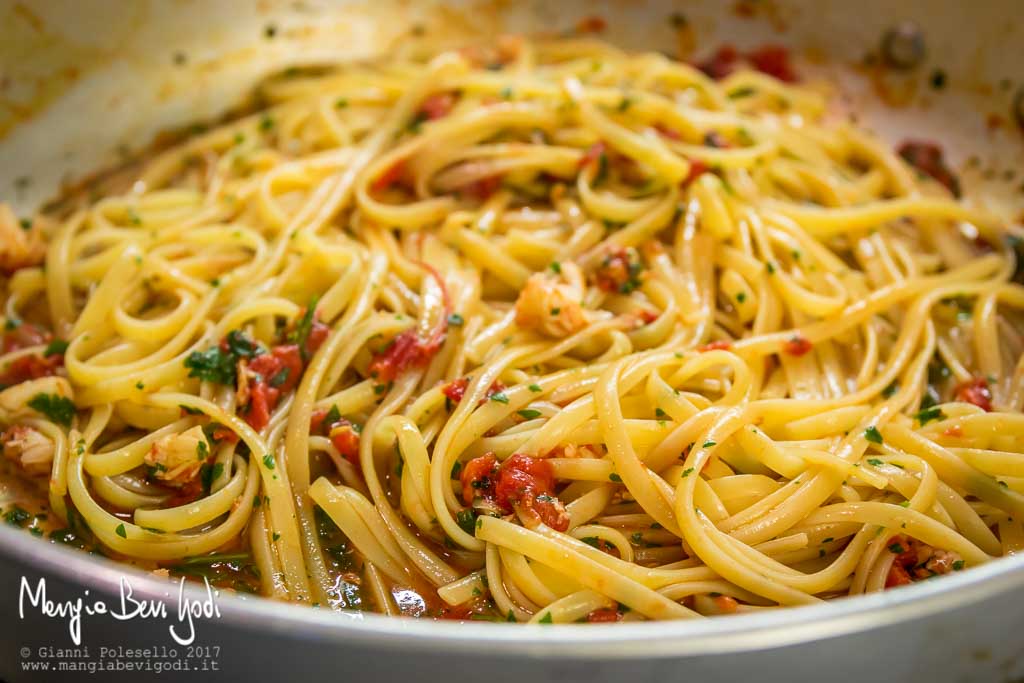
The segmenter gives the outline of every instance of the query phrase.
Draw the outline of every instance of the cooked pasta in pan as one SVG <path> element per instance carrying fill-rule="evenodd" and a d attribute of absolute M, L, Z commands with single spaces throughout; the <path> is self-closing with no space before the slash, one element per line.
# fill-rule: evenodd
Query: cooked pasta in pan
<path fill-rule="evenodd" d="M 1016 273 L 1020 229 L 962 193 L 938 146 L 912 141 L 895 150 L 838 112 L 825 89 L 799 81 L 783 51 L 721 52 L 709 63 L 692 65 L 583 38 L 531 42 L 510 36 L 491 45 L 423 57 L 407 52 L 382 62 L 291 70 L 264 82 L 251 112 L 192 133 L 61 208 L 21 221 L 3 206 L 4 327 L 0 404 L 6 477 L 38 485 L 48 502 L 8 501 L 8 522 L 152 570 L 300 603 L 401 615 L 548 623 L 688 618 L 804 604 L 891 588 L 981 564 L 1024 547 L 1024 290 Z"/>

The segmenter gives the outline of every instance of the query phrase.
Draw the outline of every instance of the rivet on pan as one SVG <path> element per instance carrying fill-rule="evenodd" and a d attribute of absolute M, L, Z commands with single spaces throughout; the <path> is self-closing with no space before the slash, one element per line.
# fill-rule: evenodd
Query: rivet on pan
<path fill-rule="evenodd" d="M 881 48 L 883 57 L 887 65 L 900 69 L 910 69 L 915 67 L 923 61 L 926 51 L 923 33 L 916 23 L 905 21 L 890 29 L 883 36 Z"/>

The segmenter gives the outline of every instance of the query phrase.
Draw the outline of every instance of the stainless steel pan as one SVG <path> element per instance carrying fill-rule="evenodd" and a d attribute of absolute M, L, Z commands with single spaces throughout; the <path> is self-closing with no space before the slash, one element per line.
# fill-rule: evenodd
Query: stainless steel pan
<path fill-rule="evenodd" d="M 964 2 L 861 0 L 694 2 L 459 2 L 280 0 L 141 0 L 131 3 L 43 0 L 22 3 L 0 0 L 0 196 L 27 211 L 55 193 L 60 183 L 113 163 L 162 130 L 218 115 L 266 72 L 294 63 L 372 57 L 418 24 L 452 42 L 507 31 L 545 31 L 570 27 L 585 15 L 600 14 L 609 21 L 608 38 L 631 48 L 673 50 L 678 38 L 668 18 L 673 11 L 685 13 L 701 50 L 727 40 L 746 46 L 768 41 L 786 43 L 811 60 L 805 68 L 841 85 L 864 121 L 894 139 L 909 135 L 939 139 L 961 160 L 973 154 L 981 163 L 968 163 L 963 178 L 993 201 L 1021 203 L 1022 134 L 1012 121 L 1012 101 L 1024 84 L 1024 14 L 1019 0 Z M 164 581 L 33 538 L 24 532 L 0 527 L 0 677 L 6 680 L 142 680 L 156 672 L 55 671 L 66 658 L 50 648 L 72 648 L 67 618 L 43 616 L 21 590 L 22 576 L 34 591 L 43 576 L 50 600 L 102 600 L 116 611 L 125 579 L 133 592 L 126 611 L 143 599 L 164 600 L 168 618 L 83 616 L 80 634 L 91 661 L 101 661 L 101 647 L 120 648 L 103 661 L 193 668 L 160 674 L 171 681 L 226 675 L 229 679 L 402 680 L 482 678 L 489 681 L 733 680 L 742 678 L 850 680 L 1013 680 L 1024 677 L 1024 558 L 1007 558 L 967 572 L 881 594 L 818 606 L 691 622 L 621 624 L 614 627 L 443 623 L 343 614 L 221 594 L 216 600 L 219 616 L 196 618 L 193 645 L 176 645 L 168 629 L 187 630 L 176 618 L 180 598 Z M 920 26 L 927 48 L 919 66 L 903 73 L 871 74 L 871 68 L 849 69 L 877 48 L 887 29 L 909 19 Z M 938 70 L 948 83 L 940 92 L 927 85 Z M 201 602 L 207 594 L 190 586 L 183 597 Z M 26 671 L 26 663 L 48 661 L 49 671 Z M 134 658 L 124 648 L 155 648 Z M 901 106 L 881 105 L 879 91 Z"/>

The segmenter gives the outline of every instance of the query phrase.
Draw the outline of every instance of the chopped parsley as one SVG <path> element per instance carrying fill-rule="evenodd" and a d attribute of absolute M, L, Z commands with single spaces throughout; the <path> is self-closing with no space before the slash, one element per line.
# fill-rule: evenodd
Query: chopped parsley
<path fill-rule="evenodd" d="M 539 385 L 535 384 L 531 384 L 527 387 L 531 392 L 538 393 L 542 391 L 542 389 Z"/>
<path fill-rule="evenodd" d="M 613 482 L 619 483 L 623 482 L 621 478 L 618 474 L 613 472 L 609 476 L 609 480 Z"/>
<path fill-rule="evenodd" d="M 940 421 L 946 418 L 946 416 L 939 406 L 932 406 L 919 411 L 915 416 L 915 419 L 923 426 L 927 424 L 931 421 Z"/>
<path fill-rule="evenodd" d="M 865 461 L 869 464 L 876 467 L 883 465 L 884 461 L 878 458 L 869 458 Z"/>
<path fill-rule="evenodd" d="M 275 468 L 275 461 L 274 454 L 268 453 L 263 456 L 262 460 L 264 464 L 267 469 L 272 470 Z"/>
<path fill-rule="evenodd" d="M 870 425 L 864 432 L 864 436 L 866 440 L 872 443 L 879 444 L 883 444 L 883 437 L 875 425 Z"/>
<path fill-rule="evenodd" d="M 54 394 L 45 394 L 41 393 L 36 395 L 28 402 L 28 406 L 34 410 L 44 415 L 53 422 L 69 428 L 76 411 L 75 405 L 70 399 Z"/>
<path fill-rule="evenodd" d="M 553 623 L 552 613 L 548 612 L 538 620 L 538 623 L 549 624 Z"/>
<path fill-rule="evenodd" d="M 459 527 L 469 535 L 474 535 L 476 523 L 475 516 L 473 510 L 468 508 L 459 511 L 456 515 L 456 519 Z"/>
<path fill-rule="evenodd" d="M 204 351 L 194 351 L 184 361 L 185 367 L 189 369 L 189 377 L 195 377 L 205 381 L 227 385 L 233 385 L 236 380 L 236 359 L 229 353 L 222 352 L 219 346 L 214 346 Z"/>
<path fill-rule="evenodd" d="M 325 416 L 323 423 L 329 426 L 341 420 L 340 412 L 336 405 L 333 403 Z"/>
<path fill-rule="evenodd" d="M 899 390 L 899 385 L 895 380 L 886 387 L 882 390 L 881 395 L 885 398 L 890 398 Z"/>
<path fill-rule="evenodd" d="M 558 261 L 554 261 L 550 263 L 549 267 L 554 273 L 559 274 L 562 272 L 561 266 Z"/>
<path fill-rule="evenodd" d="M 287 381 L 290 371 L 290 367 L 283 367 L 280 371 L 271 377 L 269 381 L 269 386 L 276 388 L 282 386 Z"/>
<path fill-rule="evenodd" d="M 502 392 L 496 392 L 490 395 L 490 400 L 504 404 L 508 404 L 509 402 L 507 395 Z"/>
<path fill-rule="evenodd" d="M 541 415 L 540 411 L 532 409 L 525 409 L 517 411 L 520 416 L 527 420 L 535 419 Z"/>
<path fill-rule="evenodd" d="M 758 91 L 754 88 L 749 86 L 744 86 L 729 92 L 727 96 L 731 99 L 738 99 L 748 97 L 753 95 Z"/>
<path fill-rule="evenodd" d="M 464 319 L 462 315 L 457 313 L 453 313 L 448 316 L 447 321 L 450 326 L 461 327 L 464 323 Z"/>
<path fill-rule="evenodd" d="M 702 447 L 705 448 L 711 448 L 717 445 L 715 441 L 711 440 L 705 441 Z"/>
<path fill-rule="evenodd" d="M 122 538 L 127 539 L 127 535 L 125 525 L 121 522 L 115 530 L 116 534 Z"/>
<path fill-rule="evenodd" d="M 64 355 L 68 347 L 69 343 L 66 341 L 58 339 L 53 339 L 47 346 L 44 351 L 44 356 L 59 355 Z"/>
<path fill-rule="evenodd" d="M 889 551 L 896 555 L 901 554 L 905 551 L 901 544 L 897 543 L 893 543 L 888 546 Z"/>
<path fill-rule="evenodd" d="M 10 510 L 4 514 L 4 521 L 11 526 L 24 527 L 25 523 L 33 516 L 29 512 L 17 505 L 13 505 Z"/>
<path fill-rule="evenodd" d="M 303 315 L 297 322 L 295 328 L 289 335 L 289 341 L 299 346 L 300 352 L 304 360 L 308 360 L 308 355 L 307 344 L 313 325 L 317 299 L 315 296 L 310 302 Z"/>
<path fill-rule="evenodd" d="M 693 473 L 694 469 L 693 467 L 689 467 L 691 468 L 687 468 L 683 471 L 681 476 L 684 478 L 688 477 L 689 475 Z"/>

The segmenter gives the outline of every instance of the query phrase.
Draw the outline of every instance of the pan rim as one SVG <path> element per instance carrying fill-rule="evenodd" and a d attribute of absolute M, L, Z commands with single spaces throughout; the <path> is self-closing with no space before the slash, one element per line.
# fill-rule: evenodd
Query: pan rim
<path fill-rule="evenodd" d="M 582 624 L 541 625 L 480 623 L 391 617 L 380 614 L 323 610 L 263 598 L 218 593 L 217 602 L 221 616 L 216 622 L 244 630 L 272 632 L 290 639 L 380 647 L 385 642 L 388 649 L 466 652 L 465 648 L 486 646 L 489 656 L 528 655 L 535 658 L 607 660 L 629 658 L 687 657 L 745 653 L 802 644 L 909 622 L 972 605 L 1024 587 L 1024 556 L 1009 556 L 933 581 L 925 581 L 896 590 L 830 601 L 817 605 L 791 607 L 729 617 L 661 622 L 633 622 L 601 627 Z M 128 577 L 135 597 L 168 600 L 167 582 L 136 568 L 41 541 L 19 530 L 0 528 L 0 555 L 28 570 L 100 593 L 118 594 L 122 577 Z M 200 585 L 185 585 L 184 597 L 202 601 L 207 594 Z"/>

